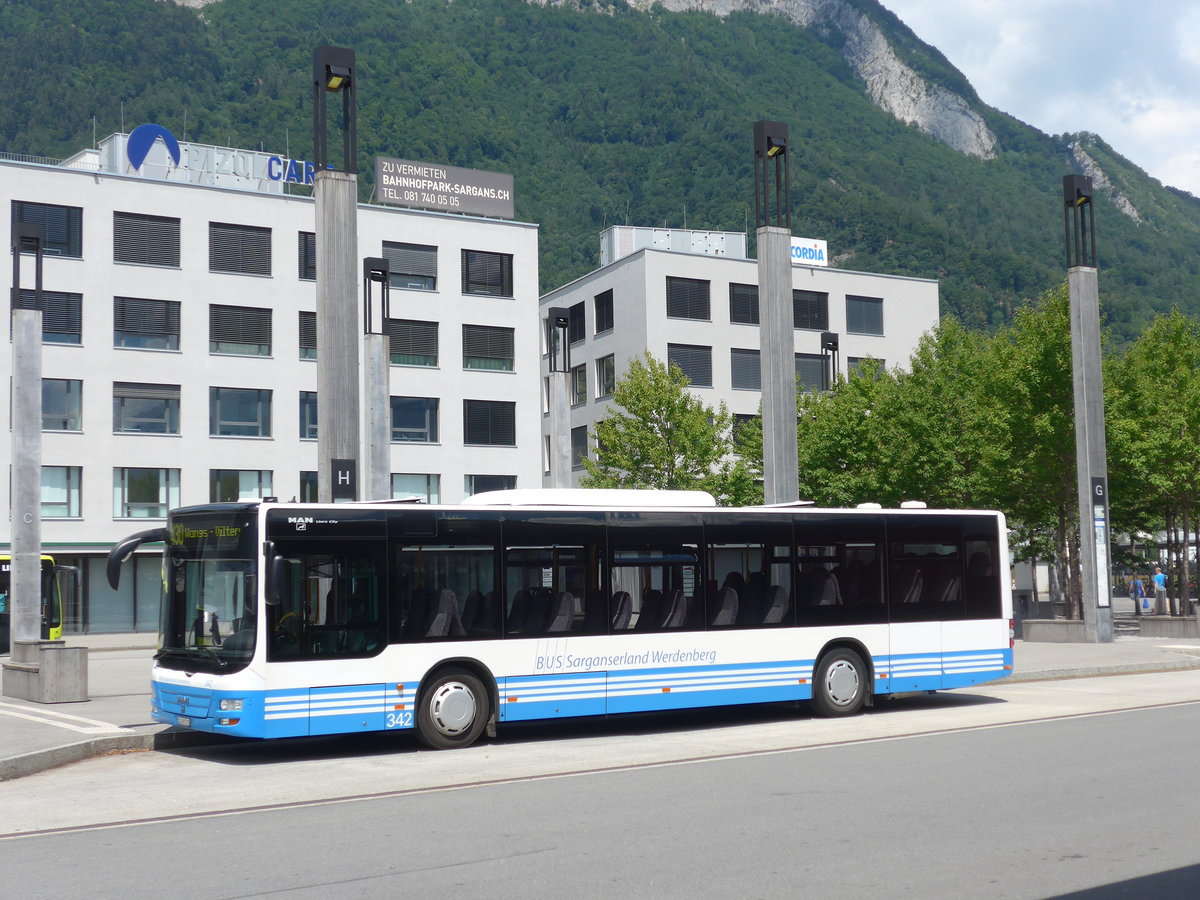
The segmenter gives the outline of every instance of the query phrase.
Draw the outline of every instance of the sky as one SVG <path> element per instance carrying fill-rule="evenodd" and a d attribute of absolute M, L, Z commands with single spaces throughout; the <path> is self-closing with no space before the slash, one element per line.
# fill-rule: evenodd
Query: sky
<path fill-rule="evenodd" d="M 1098 134 L 1119 153 L 1162 182 L 1200 196 L 1200 4 L 1194 0 L 880 0 L 922 40 L 935 47 L 968 78 L 983 101 L 1049 134 L 1084 131 Z"/>

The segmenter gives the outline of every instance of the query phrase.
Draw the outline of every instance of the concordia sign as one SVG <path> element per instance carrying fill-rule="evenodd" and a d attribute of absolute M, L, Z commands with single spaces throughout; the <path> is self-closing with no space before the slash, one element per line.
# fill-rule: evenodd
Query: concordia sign
<path fill-rule="evenodd" d="M 402 206 L 512 219 L 514 215 L 513 175 L 382 157 L 376 157 L 376 199 L 382 203 Z"/>
<path fill-rule="evenodd" d="M 805 238 L 791 237 L 791 265 L 817 266 L 828 266 L 828 250 L 826 241 Z"/>

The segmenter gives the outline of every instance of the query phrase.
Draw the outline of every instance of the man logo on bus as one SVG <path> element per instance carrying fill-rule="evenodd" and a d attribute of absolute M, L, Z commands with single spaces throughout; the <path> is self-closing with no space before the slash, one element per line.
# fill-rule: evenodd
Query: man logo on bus
<path fill-rule="evenodd" d="M 305 531 L 308 524 L 312 524 L 315 520 L 311 517 L 297 516 L 292 516 L 287 518 L 288 524 L 294 524 L 297 531 Z"/>

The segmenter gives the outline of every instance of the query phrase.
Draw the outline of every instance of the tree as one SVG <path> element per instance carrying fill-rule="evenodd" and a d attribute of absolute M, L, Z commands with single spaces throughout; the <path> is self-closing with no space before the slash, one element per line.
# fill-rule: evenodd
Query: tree
<path fill-rule="evenodd" d="M 581 480 L 582 486 L 694 490 L 707 490 L 726 503 L 742 503 L 752 481 L 742 461 L 732 458 L 732 418 L 723 402 L 714 410 L 688 390 L 689 378 L 675 365 L 669 367 L 648 352 L 642 357 L 632 361 L 625 375 L 617 381 L 612 395 L 615 406 L 620 410 L 597 422 L 592 453 L 582 461 L 587 474 Z"/>
<path fill-rule="evenodd" d="M 1200 324 L 1176 311 L 1156 319 L 1111 371 L 1109 382 L 1109 416 L 1110 446 L 1120 451 L 1121 469 L 1128 481 L 1119 492 L 1123 505 L 1138 506 L 1148 501 L 1160 524 L 1166 527 L 1179 589 L 1173 595 L 1189 599 L 1190 563 L 1186 548 L 1195 527 L 1197 506 L 1200 501 Z M 1176 529 L 1182 532 L 1182 541 L 1175 537 Z"/>

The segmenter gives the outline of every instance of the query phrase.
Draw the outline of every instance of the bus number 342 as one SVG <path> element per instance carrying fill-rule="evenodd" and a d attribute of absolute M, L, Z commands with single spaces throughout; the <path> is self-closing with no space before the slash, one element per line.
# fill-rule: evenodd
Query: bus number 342
<path fill-rule="evenodd" d="M 413 723 L 413 714 L 410 712 L 399 712 L 395 713 L 388 713 L 386 717 L 386 728 L 399 728 L 412 727 Z"/>

